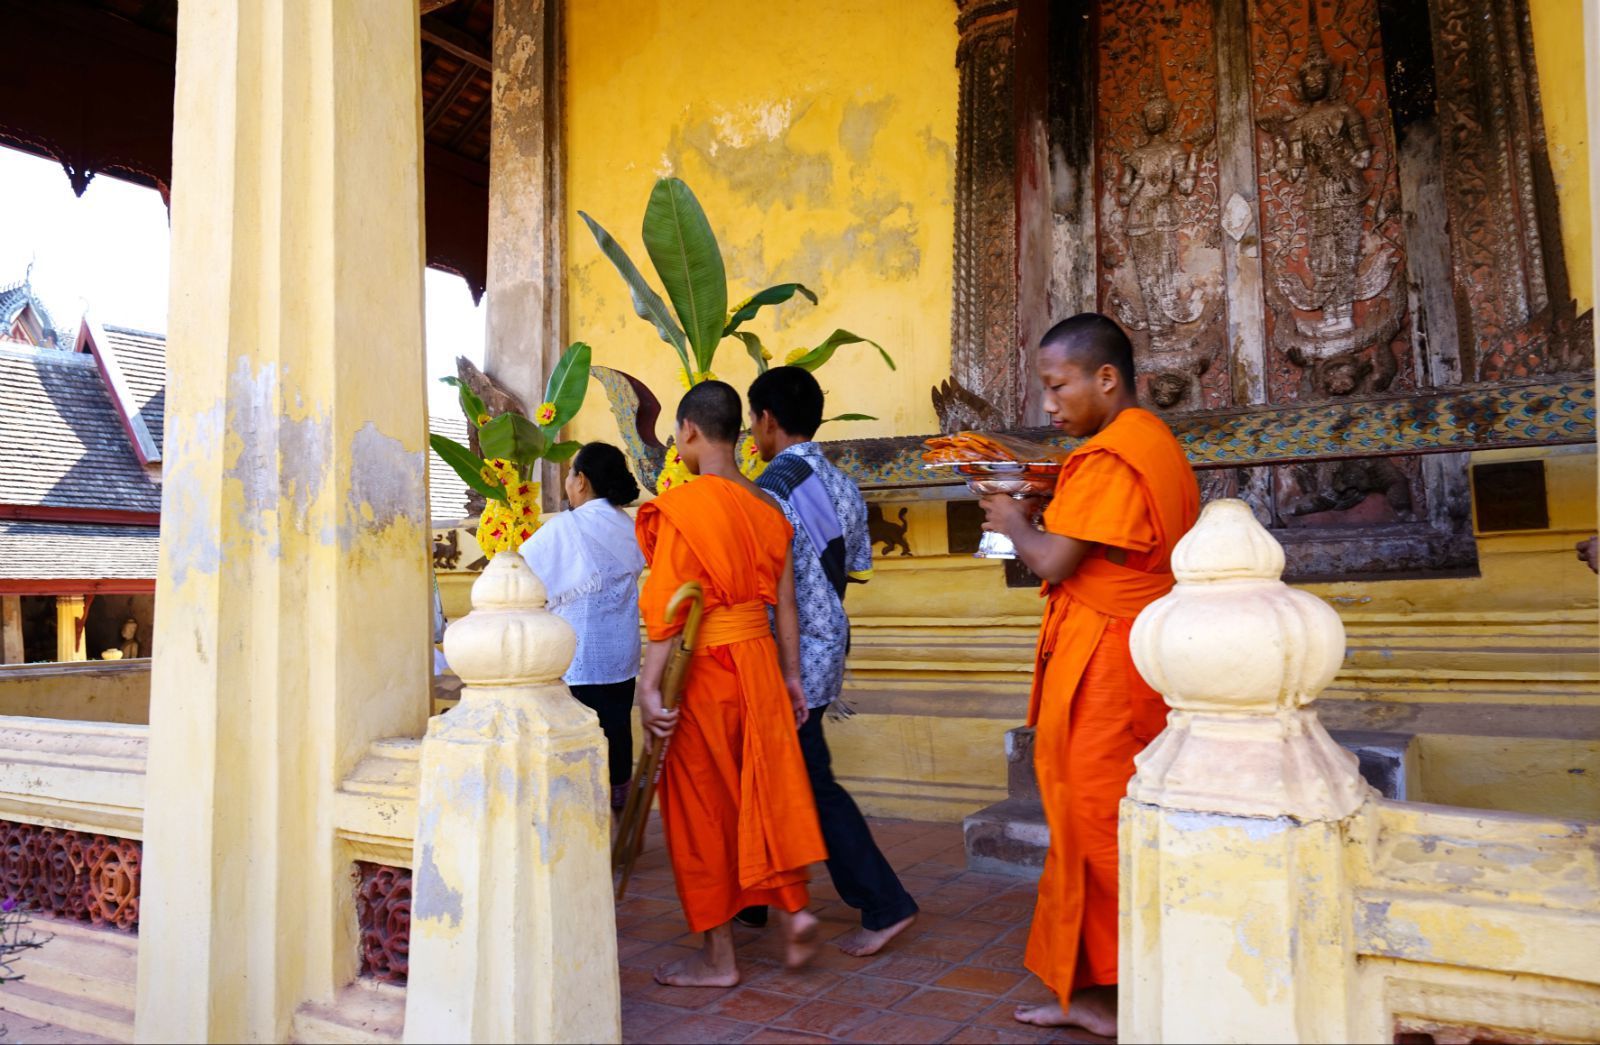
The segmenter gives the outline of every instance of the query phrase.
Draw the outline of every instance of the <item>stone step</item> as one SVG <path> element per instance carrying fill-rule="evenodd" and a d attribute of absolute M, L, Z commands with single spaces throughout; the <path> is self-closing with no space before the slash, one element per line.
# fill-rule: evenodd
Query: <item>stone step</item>
<path fill-rule="evenodd" d="M 27 982 L 69 995 L 89 997 L 132 1011 L 135 1005 L 138 937 L 128 932 L 40 916 L 32 922 L 37 932 L 53 936 L 46 945 L 23 955 L 17 963 L 17 971 L 25 975 Z"/>
<path fill-rule="evenodd" d="M 1005 733 L 1005 752 L 1008 764 L 1008 798 L 968 816 L 963 823 L 968 868 L 973 871 L 1036 878 L 1041 875 L 1050 832 L 1042 810 L 1033 763 L 1034 729 L 1023 727 Z M 1405 801 L 1411 796 L 1416 772 L 1413 734 L 1366 730 L 1330 730 L 1333 740 L 1356 755 L 1363 778 L 1385 798 Z"/>
<path fill-rule="evenodd" d="M 405 987 L 359 979 L 340 991 L 331 1005 L 306 1003 L 295 1013 L 290 1040 L 307 1045 L 384 1045 L 401 1041 L 405 1015 Z"/>
<path fill-rule="evenodd" d="M 72 1033 L 72 1040 L 130 1042 L 134 1040 L 134 1012 L 131 1008 L 100 1001 L 82 994 L 64 992 L 25 979 L 5 984 L 0 990 L 0 999 L 5 1013 Z M 0 1019 L 8 1025 L 10 1035 L 18 1035 L 21 1027 L 10 1026 L 12 1019 Z"/>

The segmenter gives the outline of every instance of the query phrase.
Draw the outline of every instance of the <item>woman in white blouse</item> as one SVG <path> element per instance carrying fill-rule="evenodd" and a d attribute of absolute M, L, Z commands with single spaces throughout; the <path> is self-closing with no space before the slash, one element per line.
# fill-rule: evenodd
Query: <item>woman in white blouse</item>
<path fill-rule="evenodd" d="M 596 711 L 608 742 L 613 808 L 622 808 L 632 770 L 633 747 L 631 721 L 635 682 L 641 662 L 638 580 L 645 564 L 636 539 L 633 520 L 621 509 L 637 498 L 640 492 L 621 451 L 607 443 L 591 442 L 582 447 L 574 457 L 563 487 L 571 509 L 548 518 L 519 551 L 545 585 L 551 610 L 570 623 L 578 636 L 575 657 L 565 679 L 577 699 Z"/>

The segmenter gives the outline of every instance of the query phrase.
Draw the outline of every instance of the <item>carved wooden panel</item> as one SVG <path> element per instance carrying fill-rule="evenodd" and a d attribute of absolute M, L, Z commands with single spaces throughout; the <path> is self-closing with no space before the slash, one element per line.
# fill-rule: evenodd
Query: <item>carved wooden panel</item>
<path fill-rule="evenodd" d="M 1021 424 L 1022 355 L 1017 337 L 1016 150 L 1013 47 L 1016 12 L 1014 0 L 962 0 L 959 24 L 961 34 L 957 56 L 959 89 L 951 380 L 932 393 L 943 430 Z"/>
<path fill-rule="evenodd" d="M 1257 126 L 1258 177 L 1268 344 L 1268 395 L 1273 402 L 1414 389 L 1416 369 L 1411 353 L 1407 309 L 1404 223 L 1376 0 L 1256 0 L 1251 21 L 1252 93 Z"/>
<path fill-rule="evenodd" d="M 1209 408 L 1231 402 L 1231 380 L 1223 356 L 1225 293 L 1222 269 L 1216 147 L 1217 84 L 1212 3 L 1208 0 L 1129 0 L 1101 6 L 1099 18 L 1100 59 L 1096 104 L 1096 153 L 1098 157 L 1099 283 L 1101 310 L 1117 318 L 1134 340 L 1143 398 L 1162 410 Z"/>

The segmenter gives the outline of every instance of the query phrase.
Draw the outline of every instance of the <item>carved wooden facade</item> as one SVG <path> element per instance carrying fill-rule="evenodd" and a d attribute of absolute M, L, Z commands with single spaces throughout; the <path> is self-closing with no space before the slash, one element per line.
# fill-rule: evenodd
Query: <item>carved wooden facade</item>
<path fill-rule="evenodd" d="M 1049 323 L 1088 307 L 1116 316 L 1135 342 L 1142 402 L 1172 417 L 1210 408 L 1257 409 L 1384 395 L 1430 395 L 1438 388 L 1587 371 L 1586 317 L 1572 315 L 1534 75 L 1526 0 L 1019 0 L 1013 3 L 961 1 L 959 9 L 961 95 L 952 381 L 934 396 L 943 428 L 1030 422 L 1028 345 Z M 1339 460 L 1209 473 L 1202 479 L 1206 496 L 1243 495 L 1285 544 L 1298 578 L 1470 569 L 1475 559 L 1463 457 Z M 1048 295 L 1029 294 L 1030 272 L 1048 269 Z M 1050 162 L 1036 170 L 1028 146 L 1042 137 Z M 1027 232 L 1045 222 L 1054 232 L 1044 249 Z"/>

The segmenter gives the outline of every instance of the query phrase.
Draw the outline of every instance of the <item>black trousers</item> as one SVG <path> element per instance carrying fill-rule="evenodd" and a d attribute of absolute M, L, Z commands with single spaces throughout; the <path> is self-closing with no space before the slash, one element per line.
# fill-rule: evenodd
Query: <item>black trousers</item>
<path fill-rule="evenodd" d="M 826 867 L 842 902 L 862 912 L 862 926 L 869 930 L 882 930 L 918 912 L 918 907 L 875 842 L 866 821 L 851 796 L 835 779 L 823 730 L 824 708 L 815 708 L 799 730 L 800 746 L 810 780 L 827 854 Z M 741 920 L 753 924 L 766 924 L 766 907 L 756 907 L 740 912 Z"/>
<path fill-rule="evenodd" d="M 608 742 L 610 784 L 614 787 L 627 782 L 632 776 L 633 741 L 631 716 L 634 701 L 635 679 L 629 679 L 619 683 L 595 685 L 574 685 L 570 687 L 572 693 L 582 703 L 596 711 L 602 729 Z"/>

